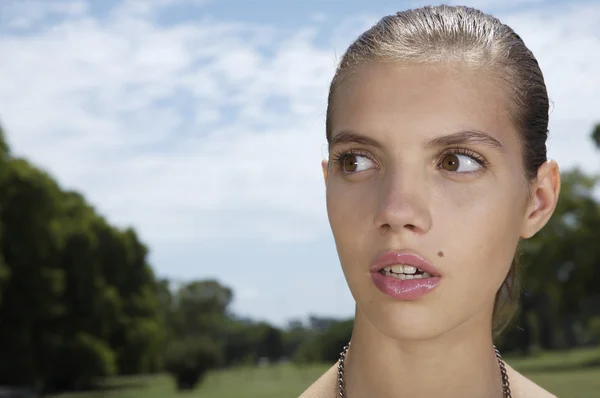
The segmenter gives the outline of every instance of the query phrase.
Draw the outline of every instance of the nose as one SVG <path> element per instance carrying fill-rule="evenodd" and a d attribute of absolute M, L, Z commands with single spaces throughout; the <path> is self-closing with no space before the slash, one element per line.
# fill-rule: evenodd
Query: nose
<path fill-rule="evenodd" d="M 375 225 L 383 233 L 390 231 L 396 232 L 409 231 L 416 234 L 424 234 L 432 228 L 432 218 L 429 203 L 427 180 L 425 173 L 415 172 L 414 168 L 411 170 L 398 171 L 400 170 L 389 171 L 383 176 L 378 189 L 378 205 L 374 220 Z"/>

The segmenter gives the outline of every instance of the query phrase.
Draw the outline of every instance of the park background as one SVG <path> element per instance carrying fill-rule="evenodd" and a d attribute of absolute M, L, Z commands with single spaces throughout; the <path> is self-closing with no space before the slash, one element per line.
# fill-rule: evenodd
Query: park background
<path fill-rule="evenodd" d="M 0 0 L 0 387 L 31 396 L 42 394 L 78 398 L 105 397 L 295 397 L 335 361 L 349 337 L 354 307 L 339 266 L 326 215 L 320 162 L 326 154 L 324 126 L 327 90 L 339 57 L 356 36 L 386 14 L 427 4 L 419 1 L 131 0 Z M 600 388 L 600 84 L 600 3 L 596 1 L 474 0 L 463 3 L 493 14 L 518 32 L 540 61 L 551 100 L 549 156 L 561 164 L 563 187 L 557 212 L 543 232 L 523 245 L 521 310 L 499 344 L 508 362 L 560 397 L 600 397 Z"/>

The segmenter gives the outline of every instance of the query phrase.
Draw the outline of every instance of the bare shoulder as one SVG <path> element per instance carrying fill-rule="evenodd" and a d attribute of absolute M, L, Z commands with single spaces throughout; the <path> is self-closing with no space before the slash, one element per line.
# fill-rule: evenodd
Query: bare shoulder
<path fill-rule="evenodd" d="M 562 398 L 554 395 L 513 369 L 510 365 L 506 364 L 507 371 L 510 382 L 512 395 L 519 398 Z M 337 368 L 335 364 L 329 369 L 306 390 L 301 394 L 299 398 L 333 398 L 337 397 Z"/>
<path fill-rule="evenodd" d="M 329 369 L 306 390 L 299 398 L 336 398 L 336 391 L 337 369 L 336 364 Z"/>
<path fill-rule="evenodd" d="M 521 398 L 560 398 L 557 397 L 518 372 L 507 364 L 506 365 L 510 383 L 512 395 Z"/>

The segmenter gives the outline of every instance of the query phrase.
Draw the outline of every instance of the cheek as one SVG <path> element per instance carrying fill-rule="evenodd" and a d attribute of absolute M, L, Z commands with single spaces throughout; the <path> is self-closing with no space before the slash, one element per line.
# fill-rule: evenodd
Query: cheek
<path fill-rule="evenodd" d="M 432 208 L 434 212 L 435 234 L 443 246 L 439 248 L 446 253 L 445 258 L 438 260 L 445 262 L 462 278 L 468 274 L 470 279 L 474 278 L 488 280 L 491 288 L 501 284 L 509 268 L 518 241 L 522 217 L 521 208 L 518 204 L 522 193 L 519 187 L 497 181 L 468 184 L 445 184 L 444 189 L 437 191 Z"/>
<path fill-rule="evenodd" d="M 340 224 L 348 225 L 362 223 L 365 230 L 363 221 L 372 213 L 372 205 L 377 199 L 377 188 L 376 183 L 367 181 L 355 184 L 342 180 L 339 176 L 334 179 L 331 179 L 326 191 L 327 208 L 329 219 L 333 223 L 332 228 L 336 228 Z"/>
<path fill-rule="evenodd" d="M 354 253 L 365 251 L 364 245 L 367 240 L 367 235 L 372 232 L 373 227 L 373 211 L 377 197 L 373 192 L 376 192 L 376 187 L 372 184 L 352 184 L 342 181 L 335 181 L 331 180 L 326 192 L 328 217 L 338 250 L 340 257 L 354 256 Z"/>

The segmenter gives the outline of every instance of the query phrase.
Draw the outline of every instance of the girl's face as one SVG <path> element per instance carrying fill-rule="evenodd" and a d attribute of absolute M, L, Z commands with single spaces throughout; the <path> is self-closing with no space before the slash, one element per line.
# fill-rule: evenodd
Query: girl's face
<path fill-rule="evenodd" d="M 505 279 L 520 237 L 529 237 L 539 230 L 551 215 L 559 191 L 543 176 L 541 188 L 525 181 L 519 138 L 508 114 L 508 100 L 502 90 L 490 79 L 481 73 L 464 68 L 413 66 L 388 63 L 375 63 L 363 66 L 347 77 L 336 90 L 333 100 L 329 161 L 323 163 L 326 185 L 328 215 L 344 274 L 359 310 L 382 333 L 402 339 L 421 339 L 435 336 L 474 322 L 490 327 L 495 294 Z M 386 276 L 395 280 L 386 285 L 385 276 L 372 269 L 375 260 L 386 251 L 407 251 L 421 257 L 434 266 L 440 278 L 431 281 L 434 288 L 411 295 L 415 282 L 401 281 L 410 292 L 397 295 L 392 294 L 400 275 Z M 557 179 L 556 165 L 540 167 L 541 172 L 556 171 L 548 174 Z"/>

